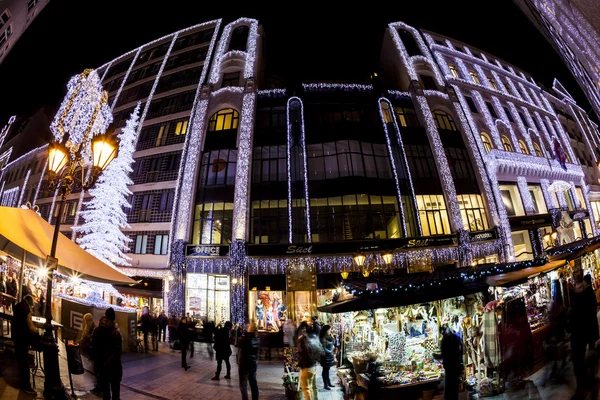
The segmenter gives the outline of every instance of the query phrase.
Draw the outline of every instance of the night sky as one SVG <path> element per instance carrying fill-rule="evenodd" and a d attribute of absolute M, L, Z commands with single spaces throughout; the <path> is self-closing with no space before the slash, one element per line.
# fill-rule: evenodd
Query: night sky
<path fill-rule="evenodd" d="M 345 3 L 339 7 L 314 5 L 304 2 L 270 2 L 268 7 L 237 6 L 236 2 L 170 1 L 111 0 L 78 2 L 62 0 L 51 0 L 17 43 L 0 67 L 0 127 L 12 114 L 25 115 L 45 105 L 57 106 L 64 95 L 66 83 L 70 77 L 86 68 L 95 68 L 133 48 L 179 29 L 219 17 L 229 22 L 241 16 L 257 18 L 264 28 L 266 39 L 267 72 L 288 80 L 292 77 L 306 81 L 346 81 L 365 82 L 378 63 L 385 28 L 389 22 L 400 21 L 454 38 L 492 54 L 530 73 L 542 86 L 551 87 L 554 76 L 560 80 L 586 111 L 590 106 L 569 72 L 553 49 L 511 0 L 496 0 L 493 8 L 485 8 L 482 1 L 395 1 L 392 7 L 375 6 L 376 2 Z M 73 7 L 84 4 L 88 7 Z"/>

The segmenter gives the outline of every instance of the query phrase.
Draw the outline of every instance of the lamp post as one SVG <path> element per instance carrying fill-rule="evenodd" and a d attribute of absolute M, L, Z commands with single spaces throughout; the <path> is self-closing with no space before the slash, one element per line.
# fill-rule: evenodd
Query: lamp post
<path fill-rule="evenodd" d="M 109 135 L 102 135 L 112 120 L 112 115 L 107 104 L 108 95 L 102 88 L 98 74 L 90 68 L 72 78 L 67 85 L 67 95 L 50 127 L 54 135 L 54 141 L 48 148 L 48 186 L 51 191 L 56 190 L 60 198 L 58 215 L 55 224 L 50 254 L 47 261 L 47 284 L 44 334 L 41 340 L 45 370 L 44 397 L 48 399 L 61 399 L 67 397 L 60 378 L 58 347 L 53 335 L 52 320 L 52 298 L 53 272 L 59 264 L 56 258 L 56 249 L 60 230 L 61 220 L 65 210 L 66 200 L 75 185 L 85 191 L 93 185 L 100 174 L 116 156 L 118 151 L 115 139 Z"/>

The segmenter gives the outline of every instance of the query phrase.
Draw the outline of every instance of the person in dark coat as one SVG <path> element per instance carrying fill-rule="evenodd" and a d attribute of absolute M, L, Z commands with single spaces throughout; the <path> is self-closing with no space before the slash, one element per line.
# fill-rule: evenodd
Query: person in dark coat
<path fill-rule="evenodd" d="M 449 327 L 445 327 L 445 332 L 441 344 L 441 350 L 445 375 L 444 386 L 444 400 L 458 400 L 459 386 L 459 381 L 462 370 L 463 346 L 460 339 Z"/>
<path fill-rule="evenodd" d="M 151 318 L 148 307 L 143 307 L 142 312 L 141 319 L 140 317 L 141 324 L 141 328 L 143 335 L 144 347 L 144 351 L 148 353 L 148 336 L 151 329 Z"/>
<path fill-rule="evenodd" d="M 222 369 L 222 362 L 225 361 L 227 373 L 224 377 L 226 379 L 231 379 L 230 374 L 231 367 L 229 359 L 232 353 L 230 342 L 230 335 L 232 327 L 232 323 L 228 320 L 223 326 L 216 329 L 214 336 L 214 349 L 216 354 L 217 364 L 217 368 L 216 373 L 212 380 L 220 380 L 220 373 Z"/>
<path fill-rule="evenodd" d="M 334 346 L 334 338 L 331 332 L 331 325 L 324 325 L 321 330 L 320 335 L 320 342 L 323 349 L 323 353 L 320 361 L 322 368 L 322 377 L 324 384 L 325 390 L 330 390 L 331 387 L 334 387 L 330 380 L 329 373 L 331 367 L 335 365 Z"/>
<path fill-rule="evenodd" d="M 103 400 L 120 400 L 120 383 L 122 379 L 122 365 L 121 360 L 122 342 L 122 338 L 115 321 L 116 316 L 113 308 L 108 308 L 105 313 L 105 316 L 100 319 L 99 325 L 94 331 L 92 339 L 92 346 L 94 350 L 95 361 L 99 376 L 98 376 L 103 395 Z"/>
<path fill-rule="evenodd" d="M 160 323 L 157 315 L 152 313 L 150 323 L 150 327 L 152 342 L 152 350 L 154 351 L 158 351 L 158 346 L 160 331 Z"/>
<path fill-rule="evenodd" d="M 242 400 L 248 400 L 248 383 L 250 384 L 252 396 L 252 400 L 258 400 L 259 396 L 259 391 L 256 378 L 259 347 L 259 340 L 256 336 L 256 332 L 257 328 L 255 323 L 250 323 L 245 334 L 238 339 L 238 366 L 239 382 L 242 398 Z"/>
<path fill-rule="evenodd" d="M 12 336 L 15 346 L 15 351 L 17 359 L 20 384 L 20 389 L 27 394 L 36 394 L 31 385 L 28 358 L 28 351 L 30 346 L 38 344 L 40 339 L 38 331 L 33 324 L 32 319 L 32 310 L 34 305 L 34 301 L 32 295 L 25 295 L 22 301 L 16 304 L 13 309 Z"/>
<path fill-rule="evenodd" d="M 166 334 L 168 323 L 168 318 L 164 311 L 165 310 L 162 310 L 158 318 L 159 318 L 159 333 L 158 340 L 160 341 L 162 335 L 162 341 L 166 343 Z"/>
<path fill-rule="evenodd" d="M 583 398 L 585 387 L 590 383 L 586 371 L 585 360 L 589 345 L 589 351 L 595 350 L 595 343 L 598 339 L 599 335 L 596 307 L 596 299 L 595 294 L 591 286 L 583 279 L 581 270 L 574 273 L 574 279 L 575 283 L 571 295 L 571 308 L 569 314 L 569 322 L 571 329 L 571 347 L 573 368 L 577 384 L 577 388 L 574 398 Z"/>
<path fill-rule="evenodd" d="M 17 285 L 16 281 L 13 276 L 9 274 L 8 281 L 7 279 L 6 286 L 6 293 L 16 298 L 17 294 Z M 15 301 L 11 299 L 8 304 L 10 311 L 13 308 Z"/>
<path fill-rule="evenodd" d="M 177 334 L 176 334 L 179 322 L 175 315 L 173 314 L 172 314 L 168 321 L 168 325 L 169 343 L 170 343 L 174 342 L 177 338 Z"/>
<path fill-rule="evenodd" d="M 189 344 L 190 340 L 190 333 L 188 327 L 187 319 L 184 315 L 179 322 L 177 330 L 177 335 L 181 348 L 181 367 L 187 371 L 191 366 L 188 366 L 186 357 Z"/>

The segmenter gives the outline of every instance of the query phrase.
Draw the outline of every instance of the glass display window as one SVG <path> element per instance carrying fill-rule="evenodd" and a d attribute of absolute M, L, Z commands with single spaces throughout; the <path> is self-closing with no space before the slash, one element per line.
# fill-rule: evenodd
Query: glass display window
<path fill-rule="evenodd" d="M 310 319 L 312 316 L 312 311 L 313 309 L 311 299 L 311 291 L 296 291 L 293 292 L 295 303 L 295 307 L 296 323 L 299 324 L 304 320 Z"/>
<path fill-rule="evenodd" d="M 528 231 L 525 230 L 523 231 L 512 232 L 512 237 L 516 261 L 521 261 L 533 259 L 533 251 Z"/>
<path fill-rule="evenodd" d="M 250 320 L 256 321 L 259 330 L 268 331 L 277 331 L 280 329 L 287 318 L 287 305 L 285 299 L 285 292 L 281 291 L 252 290 L 249 294 L 249 308 Z"/>
<path fill-rule="evenodd" d="M 186 312 L 195 318 L 206 319 L 209 321 L 220 322 L 230 320 L 230 289 L 229 276 L 223 275 L 212 275 L 206 274 L 188 273 L 186 285 Z"/>

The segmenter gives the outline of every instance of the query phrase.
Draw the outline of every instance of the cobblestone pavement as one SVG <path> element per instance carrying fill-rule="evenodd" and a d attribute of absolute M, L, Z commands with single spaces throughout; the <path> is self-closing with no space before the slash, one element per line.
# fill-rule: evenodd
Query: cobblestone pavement
<path fill-rule="evenodd" d="M 195 353 L 193 358 L 188 358 L 188 363 L 191 367 L 187 372 L 180 368 L 180 352 L 172 350 L 165 344 L 161 343 L 158 352 L 150 352 L 146 354 L 124 353 L 122 359 L 124 373 L 121 385 L 121 400 L 131 400 L 153 399 L 158 400 L 184 400 L 200 398 L 214 400 L 240 399 L 239 381 L 235 361 L 235 351 L 231 358 L 232 370 L 232 380 L 226 380 L 221 377 L 221 381 L 212 381 L 216 367 L 216 361 L 211 358 L 204 343 L 195 343 Z M 259 360 L 257 377 L 261 400 L 285 400 L 284 389 L 282 385 L 283 365 L 282 356 L 276 357 L 273 351 L 273 361 Z M 16 360 L 4 354 L 1 360 L 2 377 L 0 379 L 0 400 L 31 399 L 36 398 L 18 391 L 18 377 Z M 81 399 L 92 400 L 102 398 L 91 392 L 95 383 L 94 376 L 90 373 L 92 368 L 84 359 L 86 374 L 73 376 L 73 383 L 77 397 Z M 339 386 L 329 391 L 324 390 L 319 368 L 318 374 L 319 400 L 339 400 L 344 397 Z M 70 391 L 64 348 L 60 353 L 61 375 L 63 384 Z M 39 399 L 43 398 L 43 377 L 40 371 L 35 381 Z M 331 374 L 333 383 L 337 380 L 332 369 Z"/>

